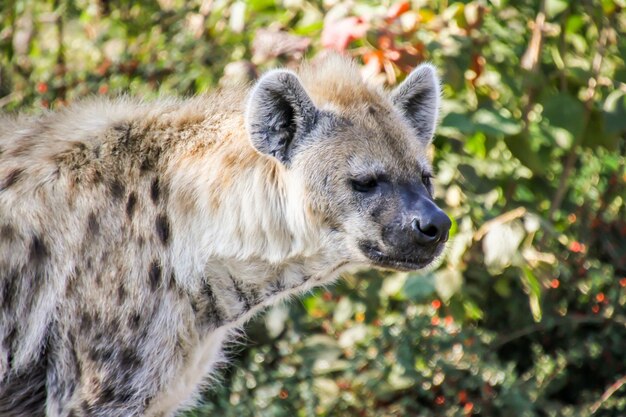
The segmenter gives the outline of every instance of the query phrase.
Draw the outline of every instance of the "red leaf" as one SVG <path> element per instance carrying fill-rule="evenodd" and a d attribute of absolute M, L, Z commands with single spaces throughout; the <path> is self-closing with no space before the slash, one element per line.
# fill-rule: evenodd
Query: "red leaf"
<path fill-rule="evenodd" d="M 344 51 L 348 46 L 351 41 L 364 37 L 369 27 L 369 24 L 359 17 L 348 17 L 325 25 L 321 37 L 322 45 L 326 48 L 334 49 L 340 51 Z"/>
<path fill-rule="evenodd" d="M 408 1 L 401 1 L 399 2 L 394 4 L 388 9 L 387 16 L 387 20 L 389 21 L 393 20 L 397 18 L 406 12 L 410 10 L 410 2 Z"/>

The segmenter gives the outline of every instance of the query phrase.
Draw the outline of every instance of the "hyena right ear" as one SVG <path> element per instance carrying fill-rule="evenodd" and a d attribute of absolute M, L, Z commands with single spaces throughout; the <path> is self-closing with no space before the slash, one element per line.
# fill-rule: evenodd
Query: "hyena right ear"
<path fill-rule="evenodd" d="M 435 67 L 429 64 L 421 64 L 409 74 L 405 80 L 396 88 L 391 92 L 391 99 L 395 106 L 399 108 L 402 112 L 409 120 L 411 124 L 417 131 L 419 137 L 425 145 L 429 144 L 432 140 L 437 123 L 440 101 L 440 82 L 437 76 Z"/>
<path fill-rule="evenodd" d="M 253 145 L 261 152 L 272 156 L 287 165 L 304 138 L 312 129 L 316 119 L 318 111 L 295 74 L 286 70 L 273 70 L 264 75 L 257 83 L 250 94 L 246 112 L 246 125 Z"/>

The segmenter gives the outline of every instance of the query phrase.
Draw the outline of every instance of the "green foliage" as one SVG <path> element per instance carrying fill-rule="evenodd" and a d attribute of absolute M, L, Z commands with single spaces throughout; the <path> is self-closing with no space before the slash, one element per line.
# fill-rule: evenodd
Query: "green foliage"
<path fill-rule="evenodd" d="M 338 49 L 362 61 L 364 72 L 376 82 L 394 84 L 419 62 L 429 59 L 439 66 L 444 85 L 442 124 L 436 142 L 437 194 L 455 221 L 449 249 L 437 270 L 419 274 L 363 272 L 287 306 L 278 306 L 249 324 L 247 342 L 230 350 L 234 363 L 223 371 L 220 384 L 206 394 L 205 402 L 187 416 L 434 416 L 626 416 L 626 93 L 626 4 L 620 0 L 596 2 L 553 0 L 377 3 L 309 0 L 189 1 L 4 0 L 0 13 L 0 106 L 8 110 L 61 106 L 68 101 L 93 94 L 195 94 L 216 86 L 253 78 L 260 71 L 276 64 L 293 65 L 305 54 L 312 57 L 325 48 Z"/>

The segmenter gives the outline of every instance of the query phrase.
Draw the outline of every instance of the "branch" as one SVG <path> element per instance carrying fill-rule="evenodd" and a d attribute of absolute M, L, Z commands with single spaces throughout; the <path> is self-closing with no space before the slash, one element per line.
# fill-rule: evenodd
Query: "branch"
<path fill-rule="evenodd" d="M 527 212 L 526 207 L 519 207 L 515 209 L 500 215 L 484 223 L 478 230 L 474 235 L 474 240 L 477 241 L 481 240 L 494 226 L 506 223 L 518 218 L 523 217 Z"/>
<path fill-rule="evenodd" d="M 533 24 L 531 38 L 527 49 L 523 55 L 520 62 L 521 67 L 528 72 L 525 81 L 527 87 L 522 99 L 523 107 L 522 111 L 523 129 L 524 137 L 528 134 L 530 122 L 529 121 L 530 113 L 533 107 L 537 93 L 537 88 L 534 84 L 533 78 L 538 74 L 540 59 L 540 53 L 543 45 L 544 31 L 546 16 L 545 12 L 546 6 L 546 0 L 542 0 L 539 6 L 539 10 Z"/>
<path fill-rule="evenodd" d="M 590 409 L 591 414 L 594 414 L 602 405 L 605 402 L 617 391 L 626 383 L 626 375 L 624 375 L 615 382 L 602 394 L 601 398 L 592 405 Z"/>
<path fill-rule="evenodd" d="M 533 333 L 548 330 L 563 325 L 572 324 L 576 326 L 581 324 L 594 323 L 598 324 L 613 321 L 602 316 L 592 315 L 594 316 L 586 315 L 579 316 L 568 316 L 557 319 L 550 323 L 539 323 L 525 327 L 509 334 L 501 337 L 496 340 L 493 345 L 496 349 L 515 340 Z"/>

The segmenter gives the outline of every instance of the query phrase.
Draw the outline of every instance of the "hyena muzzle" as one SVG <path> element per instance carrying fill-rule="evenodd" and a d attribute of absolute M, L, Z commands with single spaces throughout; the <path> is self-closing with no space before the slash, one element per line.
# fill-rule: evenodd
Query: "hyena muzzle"
<path fill-rule="evenodd" d="M 126 99 L 85 101 L 41 116 L 11 115 L 0 117 L 0 416 L 170 416 L 192 403 L 205 378 L 222 358 L 221 347 L 255 312 L 290 295 L 328 283 L 346 268 L 369 266 L 399 270 L 415 270 L 429 265 L 442 253 L 451 222 L 433 201 L 432 172 L 427 151 L 437 122 L 440 90 L 433 66 L 420 66 L 390 93 L 363 81 L 354 63 L 332 55 L 297 72 L 276 69 L 266 74 L 251 88 L 226 89 L 210 95 L 183 100 L 169 99 L 145 102 Z"/>

